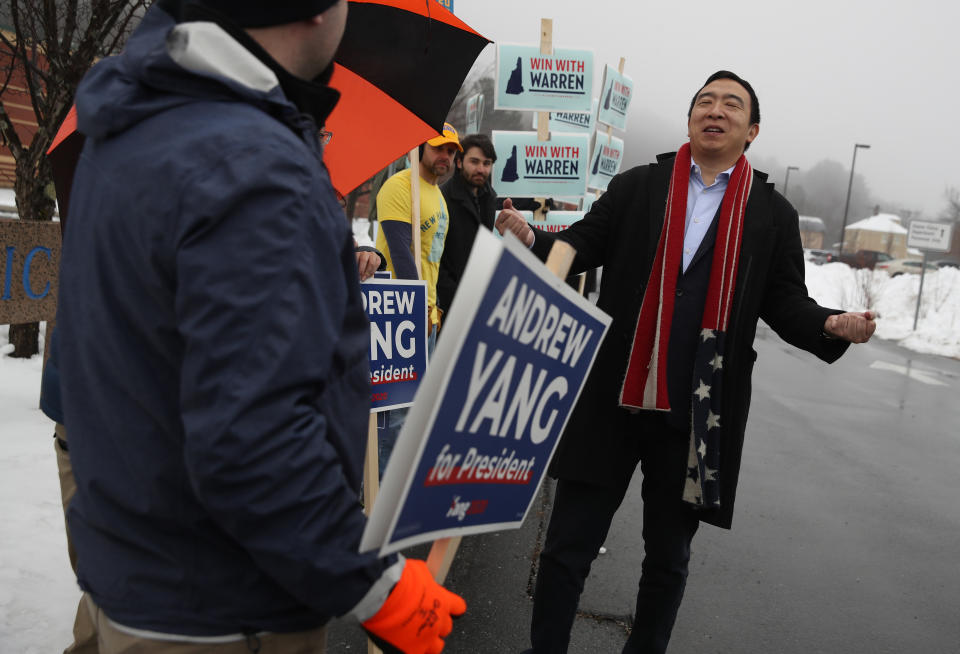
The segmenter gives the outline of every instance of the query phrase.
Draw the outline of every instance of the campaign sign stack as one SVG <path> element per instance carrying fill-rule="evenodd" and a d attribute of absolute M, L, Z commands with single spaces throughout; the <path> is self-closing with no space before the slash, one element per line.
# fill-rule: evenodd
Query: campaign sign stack
<path fill-rule="evenodd" d="M 427 368 L 427 294 L 425 282 L 421 280 L 401 280 L 374 278 L 361 284 L 363 301 L 370 323 L 370 355 L 371 413 L 410 406 Z"/>
<path fill-rule="evenodd" d="M 360 551 L 378 550 L 384 554 L 427 541 L 520 527 L 534 500 L 560 436 L 579 395 L 611 319 L 555 277 L 512 235 L 501 241 L 483 229 L 478 233 L 461 285 L 435 351 L 429 374 L 424 378 L 385 473 L 380 494 L 361 541 Z"/>
<path fill-rule="evenodd" d="M 574 112 L 549 112 L 548 132 L 575 133 L 592 134 L 596 127 L 596 121 L 599 101 L 594 97 L 592 104 L 592 109 L 590 113 Z M 535 132 L 538 128 L 538 112 L 533 114 L 533 122 L 532 127 Z"/>
<path fill-rule="evenodd" d="M 633 95 L 633 81 L 627 76 L 619 72 L 607 64 L 604 70 L 601 94 L 603 101 L 598 108 L 597 120 L 601 123 L 622 130 L 626 130 L 626 119 L 627 111 Z"/>
<path fill-rule="evenodd" d="M 617 137 L 607 134 L 596 132 L 594 136 L 592 151 L 592 163 L 587 185 L 591 188 L 603 191 L 607 189 L 609 183 L 615 175 L 619 173 L 623 159 L 624 141 Z"/>

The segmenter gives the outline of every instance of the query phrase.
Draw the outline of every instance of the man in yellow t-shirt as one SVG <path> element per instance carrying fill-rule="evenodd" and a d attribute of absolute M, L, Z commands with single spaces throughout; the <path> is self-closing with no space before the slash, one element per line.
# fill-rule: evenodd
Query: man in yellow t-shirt
<path fill-rule="evenodd" d="M 419 231 L 420 235 L 422 279 L 426 282 L 430 325 L 428 340 L 428 352 L 432 352 L 440 319 L 440 313 L 437 308 L 437 284 L 440 263 L 449 223 L 449 212 L 437 182 L 453 169 L 456 153 L 462 151 L 457 132 L 450 124 L 445 123 L 442 134 L 421 145 L 419 167 L 420 189 Z M 385 255 L 387 269 L 398 279 L 418 279 L 412 244 L 411 169 L 398 172 L 388 179 L 381 188 L 376 198 L 377 216 L 379 227 L 376 248 Z M 407 413 L 407 409 L 398 409 L 378 413 L 378 436 L 379 470 L 382 476 Z"/>
<path fill-rule="evenodd" d="M 420 146 L 420 209 L 421 271 L 427 287 L 431 332 L 435 331 L 440 319 L 437 304 L 436 288 L 441 257 L 448 228 L 449 218 L 446 204 L 438 185 L 438 180 L 452 170 L 456 153 L 462 151 L 456 130 L 446 122 L 442 134 Z M 412 246 L 410 168 L 399 172 L 388 179 L 381 188 L 376 199 L 379 225 L 376 248 L 385 255 L 387 268 L 399 279 L 418 279 Z"/>

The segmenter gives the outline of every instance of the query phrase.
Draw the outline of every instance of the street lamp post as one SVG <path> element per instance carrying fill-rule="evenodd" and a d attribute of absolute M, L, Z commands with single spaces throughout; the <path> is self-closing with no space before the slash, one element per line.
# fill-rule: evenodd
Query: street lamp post
<path fill-rule="evenodd" d="M 841 238 L 839 252 L 843 253 L 845 238 L 845 231 L 847 222 L 849 206 L 857 152 L 858 149 L 868 149 L 872 146 L 865 144 L 855 144 L 854 148 L 847 194 L 841 232 Z"/>
<path fill-rule="evenodd" d="M 795 166 L 788 166 L 786 170 L 784 188 L 783 196 L 787 199 L 789 199 L 787 194 L 788 190 L 790 170 L 794 170 L 799 171 L 799 168 Z"/>

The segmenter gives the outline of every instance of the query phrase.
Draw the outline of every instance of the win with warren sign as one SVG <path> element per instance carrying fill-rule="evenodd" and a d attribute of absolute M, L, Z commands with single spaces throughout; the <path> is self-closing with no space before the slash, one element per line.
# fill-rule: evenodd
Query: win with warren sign
<path fill-rule="evenodd" d="M 381 491 L 360 545 L 363 551 L 379 548 L 385 553 L 430 540 L 519 527 L 529 509 L 611 319 L 554 276 L 512 236 L 501 241 L 485 230 L 478 233 L 462 282 L 430 365 L 386 470 Z"/>

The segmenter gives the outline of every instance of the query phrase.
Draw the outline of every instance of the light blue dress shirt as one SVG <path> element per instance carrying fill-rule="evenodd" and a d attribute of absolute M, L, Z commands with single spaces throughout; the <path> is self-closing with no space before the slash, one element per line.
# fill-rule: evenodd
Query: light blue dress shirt
<path fill-rule="evenodd" d="M 713 220 L 720 206 L 731 176 L 734 166 L 718 174 L 712 185 L 706 186 L 702 178 L 700 167 L 692 161 L 688 190 L 683 247 L 682 269 L 685 273 L 690 264 Z"/>

